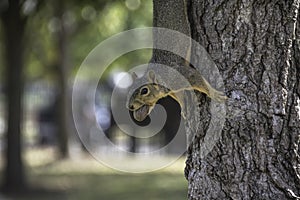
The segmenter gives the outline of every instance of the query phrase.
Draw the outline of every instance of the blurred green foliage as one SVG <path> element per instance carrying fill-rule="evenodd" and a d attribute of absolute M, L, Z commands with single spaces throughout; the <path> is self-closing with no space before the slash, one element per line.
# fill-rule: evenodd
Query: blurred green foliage
<path fill-rule="evenodd" d="M 75 75 L 77 69 L 91 50 L 104 40 L 117 33 L 133 28 L 148 27 L 152 25 L 152 1 L 146 0 L 100 0 L 94 1 L 90 0 L 78 1 L 65 0 L 64 22 L 67 26 L 69 31 L 68 42 L 69 47 L 68 60 L 70 64 L 71 78 Z M 30 8 L 23 9 L 25 15 L 28 15 L 26 30 L 25 47 L 26 48 L 25 55 L 25 75 L 28 80 L 32 80 L 41 79 L 51 81 L 55 78 L 55 60 L 57 56 L 57 47 L 56 34 L 60 21 L 55 16 L 55 1 L 30 0 L 26 0 L 24 4 L 27 2 L 29 8 L 31 3 L 36 4 L 41 3 L 38 7 L 36 6 L 30 10 Z M 151 50 L 140 50 L 142 51 L 127 54 L 116 60 L 108 70 L 119 68 L 119 70 L 126 70 L 131 67 L 136 63 L 146 63 L 151 57 Z M 1 28 L 0 29 L 0 71 L 3 75 L 3 40 Z"/>

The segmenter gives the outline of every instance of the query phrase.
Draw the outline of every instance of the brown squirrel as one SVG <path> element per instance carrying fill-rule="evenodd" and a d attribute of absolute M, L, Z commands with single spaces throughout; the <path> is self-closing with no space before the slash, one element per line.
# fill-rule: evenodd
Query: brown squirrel
<path fill-rule="evenodd" d="M 201 75 L 196 69 L 189 67 L 173 66 L 172 69 L 178 70 L 178 74 L 170 72 L 169 70 L 167 71 L 160 67 L 149 67 L 145 77 L 138 79 L 135 73 L 131 74 L 134 82 L 141 81 L 146 78 L 148 80 L 144 80 L 145 84 L 137 88 L 132 88 L 127 99 L 127 108 L 131 111 L 133 111 L 134 118 L 138 121 L 143 121 L 150 113 L 159 99 L 169 96 L 176 100 L 180 104 L 181 108 L 184 108 L 183 94 L 182 92 L 186 90 L 195 90 L 204 93 L 213 100 L 220 102 L 224 102 L 227 98 L 222 92 L 218 91 L 211 86 Z M 163 80 L 168 80 L 169 84 L 164 84 L 161 80 L 163 76 Z M 177 75 L 180 74 L 184 80 Z M 186 80 L 189 84 L 183 81 Z"/>

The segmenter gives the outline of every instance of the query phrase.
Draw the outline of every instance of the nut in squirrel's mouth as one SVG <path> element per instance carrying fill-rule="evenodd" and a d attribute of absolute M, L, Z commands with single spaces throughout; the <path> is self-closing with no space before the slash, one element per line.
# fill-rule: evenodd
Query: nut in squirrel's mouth
<path fill-rule="evenodd" d="M 147 116 L 149 113 L 150 106 L 146 105 L 144 105 L 142 106 L 134 111 L 133 110 L 133 115 L 135 119 L 135 120 L 139 121 L 143 121 Z"/>

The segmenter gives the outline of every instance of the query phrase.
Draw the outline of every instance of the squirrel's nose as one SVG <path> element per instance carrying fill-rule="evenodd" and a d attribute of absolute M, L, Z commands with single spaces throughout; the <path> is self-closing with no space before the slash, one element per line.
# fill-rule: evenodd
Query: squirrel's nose
<path fill-rule="evenodd" d="M 130 110 L 134 110 L 134 106 L 129 104 L 126 104 L 126 108 Z"/>

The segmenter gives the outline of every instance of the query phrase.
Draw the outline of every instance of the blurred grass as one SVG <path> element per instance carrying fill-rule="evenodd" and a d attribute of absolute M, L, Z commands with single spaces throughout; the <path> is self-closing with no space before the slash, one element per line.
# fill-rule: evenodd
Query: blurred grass
<path fill-rule="evenodd" d="M 28 180 L 33 191 L 37 191 L 12 198 L 18 200 L 33 200 L 37 199 L 42 200 L 54 199 L 59 200 L 91 200 L 95 199 L 99 200 L 138 200 L 142 199 L 149 200 L 168 200 L 166 199 L 178 200 L 186 199 L 187 183 L 183 175 L 184 163 L 184 159 L 180 159 L 170 166 L 161 170 L 155 172 L 140 174 L 124 173 L 113 170 L 102 165 L 88 155 L 81 155 L 71 159 L 65 160 L 55 160 L 55 153 L 53 149 L 31 149 L 26 154 L 25 160 L 27 164 Z"/>

